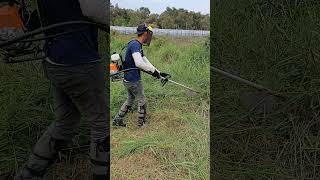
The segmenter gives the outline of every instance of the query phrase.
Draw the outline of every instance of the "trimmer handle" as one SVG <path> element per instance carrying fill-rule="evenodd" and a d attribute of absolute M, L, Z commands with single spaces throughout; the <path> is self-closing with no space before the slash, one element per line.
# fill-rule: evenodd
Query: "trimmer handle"
<path fill-rule="evenodd" d="M 164 86 L 169 80 L 170 77 L 171 79 L 171 75 L 168 74 L 166 77 L 161 77 L 163 76 L 160 77 L 162 86 Z"/>

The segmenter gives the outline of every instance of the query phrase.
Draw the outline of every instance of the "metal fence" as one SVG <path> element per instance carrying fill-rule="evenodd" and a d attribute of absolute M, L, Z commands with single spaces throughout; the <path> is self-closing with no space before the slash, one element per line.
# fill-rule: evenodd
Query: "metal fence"
<path fill-rule="evenodd" d="M 210 35 L 210 31 L 194 30 L 190 30 L 172 29 L 162 29 L 154 28 L 153 30 L 153 34 L 161 36 L 161 35 L 178 36 L 208 36 Z M 132 34 L 136 32 L 136 27 L 129 27 L 115 26 L 111 26 L 110 29 L 116 31 L 117 31 L 122 34 Z"/>

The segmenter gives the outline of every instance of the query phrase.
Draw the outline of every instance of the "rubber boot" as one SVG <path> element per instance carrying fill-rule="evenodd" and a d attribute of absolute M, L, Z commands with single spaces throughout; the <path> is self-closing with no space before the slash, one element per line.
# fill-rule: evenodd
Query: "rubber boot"
<path fill-rule="evenodd" d="M 139 115 L 138 118 L 138 126 L 140 127 L 144 126 L 144 125 L 146 122 L 146 105 L 142 105 L 144 106 L 140 106 L 138 110 Z"/>

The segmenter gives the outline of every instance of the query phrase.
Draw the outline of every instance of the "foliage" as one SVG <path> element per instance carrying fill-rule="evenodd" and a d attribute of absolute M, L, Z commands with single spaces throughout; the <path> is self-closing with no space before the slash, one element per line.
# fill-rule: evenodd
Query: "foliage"
<path fill-rule="evenodd" d="M 215 15 L 212 22 L 213 32 L 211 45 L 213 58 L 211 64 L 232 73 L 261 84 L 277 91 L 287 97 L 285 100 L 275 98 L 274 112 L 267 114 L 259 114 L 251 111 L 242 104 L 239 98 L 242 94 L 255 90 L 237 82 L 213 74 L 212 82 L 212 115 L 214 120 L 212 126 L 212 152 L 214 161 L 213 172 L 216 179 L 319 179 L 320 175 L 319 164 L 319 114 L 320 110 L 319 91 L 319 27 L 320 7 L 318 1 L 280 1 L 276 0 L 266 1 L 257 1 L 234 0 L 230 1 L 220 1 L 213 4 Z"/>
<path fill-rule="evenodd" d="M 164 29 L 182 29 L 205 30 L 209 30 L 210 20 L 210 15 L 204 15 L 198 12 L 189 11 L 184 9 L 179 9 L 167 7 L 165 11 L 160 14 L 156 14 L 150 13 L 149 9 L 145 7 L 142 7 L 136 10 L 129 9 L 119 8 L 117 4 L 115 6 L 111 4 L 111 25 L 122 26 L 129 26 L 134 27 L 141 23 L 154 24 L 156 27 Z"/>
<path fill-rule="evenodd" d="M 112 177 L 115 179 L 126 179 L 128 175 L 132 179 L 209 179 L 209 86 L 209 49 L 205 49 L 206 38 L 183 38 L 155 37 L 150 47 L 144 47 L 145 54 L 152 63 L 161 71 L 171 73 L 172 79 L 187 85 L 201 92 L 199 95 L 190 95 L 188 91 L 180 87 L 173 84 L 169 83 L 162 87 L 159 82 L 149 75 L 143 73 L 143 81 L 146 95 L 148 102 L 148 124 L 142 129 L 137 128 L 137 111 L 130 113 L 126 119 L 128 123 L 128 128 L 112 129 L 112 138 L 111 142 L 112 150 L 111 154 L 113 163 L 112 170 Z M 126 98 L 126 92 L 121 82 L 111 83 L 111 116 L 115 115 Z M 116 35 L 111 35 L 111 52 L 118 51 L 132 38 L 130 36 Z M 137 109 L 136 105 L 133 109 Z"/>
<path fill-rule="evenodd" d="M 34 145 L 48 126 L 54 119 L 53 101 L 51 83 L 45 78 L 41 62 L 32 62 L 16 64 L 4 64 L 0 55 L 0 145 L 0 179 L 12 179 L 18 169 L 27 159 L 31 152 Z M 86 155 L 88 151 L 87 147 L 79 153 L 74 153 L 81 147 L 86 147 L 89 141 L 90 128 L 86 122 L 82 120 L 82 124 L 75 138 L 73 146 L 70 150 L 70 155 L 67 160 L 60 163 L 53 167 L 49 175 L 56 180 L 56 176 L 63 177 L 67 177 L 61 179 L 69 179 L 68 176 L 73 175 L 76 180 L 79 175 L 88 174 L 87 169 L 79 170 L 85 164 L 81 163 L 86 159 L 90 159 Z M 100 32 L 100 50 L 102 57 L 109 57 L 107 49 L 109 42 L 109 35 L 104 32 Z M 61 168 L 61 170 L 54 171 Z"/>

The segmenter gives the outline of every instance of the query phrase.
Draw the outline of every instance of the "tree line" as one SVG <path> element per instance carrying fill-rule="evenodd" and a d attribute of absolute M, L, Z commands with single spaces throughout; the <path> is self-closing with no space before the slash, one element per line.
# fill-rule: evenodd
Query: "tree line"
<path fill-rule="evenodd" d="M 121 8 L 117 5 L 119 4 L 114 5 L 110 4 L 111 16 L 111 25 L 116 26 L 127 26 L 134 27 L 141 23 L 152 24 L 154 27 L 164 29 L 178 29 L 201 30 L 209 30 L 210 26 L 210 15 L 206 14 L 204 15 L 198 12 L 189 11 L 185 9 L 179 8 L 179 9 L 172 7 L 167 7 L 165 11 L 161 14 L 151 13 L 147 7 L 142 7 L 136 10 Z"/>

